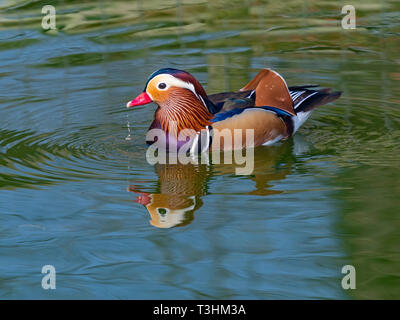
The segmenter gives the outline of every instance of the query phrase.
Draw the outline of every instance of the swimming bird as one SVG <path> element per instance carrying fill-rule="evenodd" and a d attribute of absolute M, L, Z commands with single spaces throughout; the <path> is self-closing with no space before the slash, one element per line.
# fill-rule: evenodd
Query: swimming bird
<path fill-rule="evenodd" d="M 208 95 L 198 80 L 192 75 L 186 71 L 170 68 L 163 68 L 151 74 L 146 83 L 143 92 L 127 104 L 129 108 L 154 102 L 158 105 L 153 121 L 149 129 L 149 133 L 154 129 L 166 133 L 164 137 L 148 135 L 146 139 L 148 144 L 162 141 L 167 151 L 176 148 L 189 144 L 190 152 L 196 153 L 207 151 L 240 149 L 249 147 L 245 138 L 249 129 L 253 131 L 251 147 L 273 144 L 281 140 L 287 139 L 293 135 L 308 118 L 315 108 L 340 98 L 341 92 L 331 92 L 331 88 L 317 89 L 318 85 L 288 86 L 283 77 L 275 71 L 267 68 L 263 69 L 247 84 L 236 92 L 225 92 Z M 221 132 L 230 133 L 232 137 L 240 137 L 238 144 Z M 185 139 L 180 139 L 180 134 L 190 132 L 190 135 L 183 135 Z M 239 132 L 239 136 L 235 136 L 235 132 Z"/>

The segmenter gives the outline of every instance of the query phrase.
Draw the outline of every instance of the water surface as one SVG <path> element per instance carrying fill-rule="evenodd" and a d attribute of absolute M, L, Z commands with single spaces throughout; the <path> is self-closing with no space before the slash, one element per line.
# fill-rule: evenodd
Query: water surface
<path fill-rule="evenodd" d="M 0 41 L 0 295 L 2 299 L 126 298 L 143 299 L 365 299 L 400 298 L 400 220 L 399 216 L 400 198 L 400 58 L 400 7 L 398 1 L 365 1 L 356 5 L 357 30 L 341 29 L 341 1 L 211 1 L 53 1 L 57 11 L 57 31 L 41 30 L 41 8 L 47 1 L 1 1 Z M 239 89 L 262 68 L 269 67 L 281 73 L 290 85 L 317 84 L 343 91 L 342 97 L 330 105 L 319 108 L 293 138 L 272 147 L 263 147 L 255 149 L 255 170 L 251 176 L 236 176 L 233 165 L 151 165 L 146 160 L 145 134 L 153 116 L 155 105 L 147 105 L 128 112 L 124 104 L 141 92 L 149 73 L 168 66 L 187 70 L 196 76 L 209 93 Z M 42 265 L 55 265 L 57 273 L 57 290 L 41 289 Z M 357 273 L 357 290 L 343 290 L 341 268 L 348 264 L 355 266 Z"/>

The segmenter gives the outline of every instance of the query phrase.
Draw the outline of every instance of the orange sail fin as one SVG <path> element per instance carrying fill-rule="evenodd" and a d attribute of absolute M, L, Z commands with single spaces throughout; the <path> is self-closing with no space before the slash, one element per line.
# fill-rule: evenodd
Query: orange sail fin
<path fill-rule="evenodd" d="M 240 91 L 244 91 L 255 90 L 256 98 L 255 102 L 255 106 L 270 106 L 278 108 L 288 112 L 293 115 L 297 115 L 296 114 L 293 107 L 293 102 L 289 92 L 289 90 L 284 79 L 276 72 L 270 69 L 262 69 L 247 85 L 243 87 Z"/>

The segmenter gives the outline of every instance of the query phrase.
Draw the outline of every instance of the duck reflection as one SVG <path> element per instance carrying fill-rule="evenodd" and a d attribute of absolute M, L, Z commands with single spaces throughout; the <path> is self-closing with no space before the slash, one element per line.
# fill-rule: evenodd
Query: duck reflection
<path fill-rule="evenodd" d="M 151 217 L 150 223 L 156 227 L 163 228 L 167 228 L 186 225 L 193 220 L 194 212 L 202 206 L 202 202 L 201 197 L 206 194 L 206 182 L 210 175 L 209 168 L 207 165 L 179 164 L 155 164 L 155 171 L 158 177 L 158 186 L 155 193 L 140 192 L 135 186 L 129 186 L 128 191 L 137 193 L 136 202 L 141 204 L 146 207 Z"/>
<path fill-rule="evenodd" d="M 155 171 L 158 177 L 158 185 L 153 193 L 143 192 L 137 187 L 131 184 L 128 188 L 128 191 L 138 194 L 136 198 L 135 202 L 142 204 L 148 211 L 151 217 L 150 224 L 159 228 L 167 228 L 184 226 L 192 222 L 194 218 L 194 212 L 200 208 L 203 204 L 202 197 L 207 194 L 207 186 L 211 177 L 219 175 L 235 175 L 235 169 L 238 165 L 234 164 L 201 164 L 197 165 L 191 164 L 159 164 L 155 165 Z M 290 173 L 291 167 L 294 161 L 292 141 L 287 141 L 278 146 L 256 148 L 254 154 L 254 170 L 252 175 L 246 176 L 251 180 L 255 182 L 254 188 L 244 194 L 264 196 L 272 195 L 282 193 L 282 190 L 272 189 L 272 181 L 278 181 L 284 179 Z"/>

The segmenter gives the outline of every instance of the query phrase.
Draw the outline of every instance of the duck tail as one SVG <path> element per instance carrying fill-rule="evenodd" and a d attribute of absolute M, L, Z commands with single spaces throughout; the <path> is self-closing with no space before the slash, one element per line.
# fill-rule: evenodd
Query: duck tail
<path fill-rule="evenodd" d="M 296 115 L 293 119 L 293 134 L 297 131 L 302 124 L 306 121 L 311 114 L 314 109 L 318 107 L 326 104 L 335 100 L 339 98 L 342 92 L 331 92 L 331 88 L 328 88 L 317 90 L 308 89 L 311 87 L 315 87 L 317 86 L 311 85 L 312 86 L 292 87 L 289 88 L 290 94 L 292 98 Z"/>
<path fill-rule="evenodd" d="M 331 88 L 326 88 L 318 90 L 310 90 L 304 87 L 299 90 L 298 88 L 290 91 L 294 104 L 294 108 L 296 113 L 304 112 L 308 112 L 320 106 L 324 105 L 337 99 L 341 96 L 342 92 L 336 91 L 331 93 Z"/>

